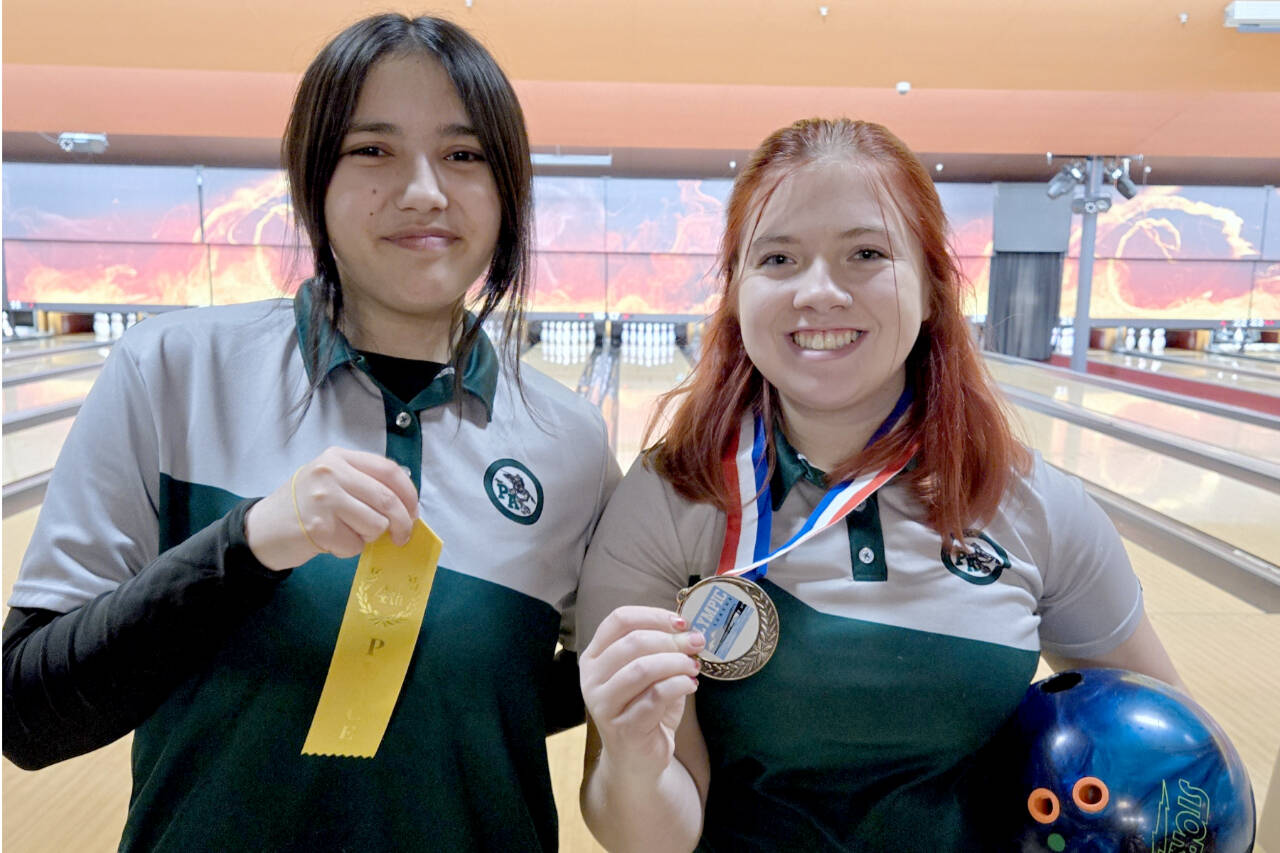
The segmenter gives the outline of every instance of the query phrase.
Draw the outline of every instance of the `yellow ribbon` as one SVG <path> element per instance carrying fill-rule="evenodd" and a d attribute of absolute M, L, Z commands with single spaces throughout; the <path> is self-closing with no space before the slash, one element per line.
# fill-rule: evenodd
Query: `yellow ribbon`
<path fill-rule="evenodd" d="M 442 547 L 441 539 L 420 519 L 414 522 L 412 537 L 405 547 L 396 547 L 387 534 L 365 547 L 358 563 L 331 663 L 313 720 L 302 749 L 303 754 L 373 758 L 379 746 L 400 693 L 425 614 L 427 602 Z"/>

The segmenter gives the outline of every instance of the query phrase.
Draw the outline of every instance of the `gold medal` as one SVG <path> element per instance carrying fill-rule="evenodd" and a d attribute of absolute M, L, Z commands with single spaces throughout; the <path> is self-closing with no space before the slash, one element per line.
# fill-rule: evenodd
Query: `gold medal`
<path fill-rule="evenodd" d="M 702 633 L 707 642 L 699 657 L 702 662 L 701 673 L 716 680 L 736 680 L 748 677 L 763 668 L 776 649 L 779 636 L 779 623 L 776 608 L 763 589 L 753 582 L 732 576 L 711 576 L 677 594 L 677 612 L 690 624 L 690 629 Z"/>

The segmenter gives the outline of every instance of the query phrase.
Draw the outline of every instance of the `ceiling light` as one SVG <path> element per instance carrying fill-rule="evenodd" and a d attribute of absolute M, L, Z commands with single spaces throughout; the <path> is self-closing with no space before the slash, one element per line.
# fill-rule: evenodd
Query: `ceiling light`
<path fill-rule="evenodd" d="M 612 154 L 566 154 L 534 153 L 530 156 L 534 166 L 563 167 L 600 167 L 607 168 L 612 165 Z"/>
<path fill-rule="evenodd" d="M 1056 199 L 1072 191 L 1076 184 L 1083 182 L 1084 174 L 1079 165 L 1074 163 L 1064 167 L 1047 183 L 1046 192 L 1049 198 Z"/>
<path fill-rule="evenodd" d="M 100 154 L 105 152 L 109 145 L 107 135 L 102 133 L 92 133 L 62 132 L 57 138 L 57 144 L 64 151 L 70 153 L 81 153 Z"/>

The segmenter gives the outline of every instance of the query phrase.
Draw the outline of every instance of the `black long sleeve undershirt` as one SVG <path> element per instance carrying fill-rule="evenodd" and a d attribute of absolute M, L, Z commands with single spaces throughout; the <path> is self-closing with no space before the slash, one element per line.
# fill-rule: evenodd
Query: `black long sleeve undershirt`
<path fill-rule="evenodd" d="M 3 626 L 3 754 L 22 769 L 37 769 L 106 745 L 129 732 L 151 715 L 176 687 L 205 664 L 245 617 L 267 602 L 289 571 L 275 572 L 258 563 L 244 537 L 244 515 L 256 500 L 245 500 L 225 516 L 164 553 L 127 582 L 67 613 L 15 606 Z"/>

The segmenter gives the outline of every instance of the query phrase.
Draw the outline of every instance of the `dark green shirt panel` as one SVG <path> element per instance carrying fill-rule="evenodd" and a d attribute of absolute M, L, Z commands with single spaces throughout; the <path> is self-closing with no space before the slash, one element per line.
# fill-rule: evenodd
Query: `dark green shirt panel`
<path fill-rule="evenodd" d="M 241 496 L 220 488 L 186 482 L 161 473 L 159 483 L 159 550 L 163 552 L 175 546 L 224 516 L 237 504 L 248 496 Z"/>
<path fill-rule="evenodd" d="M 888 572 L 882 528 L 879 517 L 878 494 L 873 494 L 846 516 L 845 523 L 848 536 L 853 578 L 857 581 L 869 581 L 882 582 L 888 580 Z"/>
<path fill-rule="evenodd" d="M 377 755 L 371 759 L 302 756 L 301 750 L 329 665 L 357 561 L 321 556 L 296 569 L 268 604 L 233 634 L 208 668 L 185 682 L 135 733 L 133 752 L 134 788 L 121 850 L 551 850 L 557 846 L 558 828 L 545 751 L 544 696 L 561 618 L 551 605 L 500 585 L 441 567 L 435 578 L 424 623 L 399 700 Z M 164 494 L 186 498 L 187 511 L 168 513 L 198 525 L 234 495 L 170 480 Z"/>
<path fill-rule="evenodd" d="M 970 757 L 986 743 L 1017 705 L 1036 668 L 1037 652 L 818 613 L 767 580 L 763 584 L 778 609 L 782 642 L 764 670 L 736 683 L 701 680 L 697 701 L 698 718 L 710 753 L 712 774 L 702 850 L 973 850 L 977 831 L 962 784 Z M 927 661 L 927 665 L 907 667 L 905 661 Z"/>

